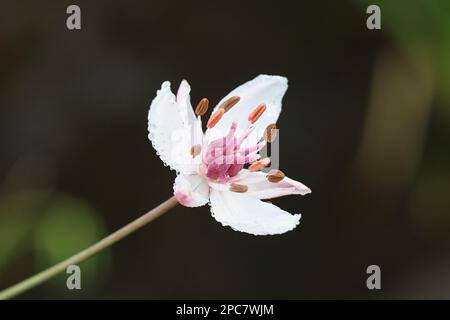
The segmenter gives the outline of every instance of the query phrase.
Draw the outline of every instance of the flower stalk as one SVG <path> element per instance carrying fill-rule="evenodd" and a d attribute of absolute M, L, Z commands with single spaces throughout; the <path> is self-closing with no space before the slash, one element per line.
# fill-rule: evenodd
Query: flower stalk
<path fill-rule="evenodd" d="M 149 223 L 171 209 L 176 206 L 178 202 L 174 196 L 173 196 L 145 214 L 133 221 L 96 243 L 80 252 L 57 264 L 37 274 L 14 285 L 0 292 L 0 300 L 4 300 L 13 298 L 41 284 L 55 276 L 61 272 L 65 271 L 68 266 L 82 262 L 92 256 L 107 248 L 137 230 Z"/>

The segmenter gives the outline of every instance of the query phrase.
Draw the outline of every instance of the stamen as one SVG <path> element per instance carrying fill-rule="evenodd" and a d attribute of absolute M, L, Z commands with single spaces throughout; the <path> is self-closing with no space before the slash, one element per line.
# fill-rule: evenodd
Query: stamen
<path fill-rule="evenodd" d="M 238 96 L 233 96 L 223 102 L 219 107 L 219 109 L 224 109 L 225 112 L 227 112 L 235 105 L 240 101 L 240 97 Z"/>
<path fill-rule="evenodd" d="M 233 192 L 243 193 L 248 191 L 248 187 L 249 186 L 240 184 L 232 183 L 230 186 L 229 190 Z"/>
<path fill-rule="evenodd" d="M 266 158 L 259 160 L 253 163 L 249 166 L 248 170 L 252 172 L 261 170 L 262 169 L 270 164 L 270 158 Z"/>
<path fill-rule="evenodd" d="M 206 98 L 204 98 L 200 100 L 195 110 L 195 114 L 199 116 L 203 116 L 206 112 L 208 110 L 209 104 L 209 100 Z"/>
<path fill-rule="evenodd" d="M 237 123 L 235 122 L 233 122 L 227 135 L 225 138 L 225 153 L 227 154 L 234 151 L 236 148 L 236 140 L 237 140 L 234 136 L 236 132 L 237 128 Z"/>
<path fill-rule="evenodd" d="M 249 115 L 248 120 L 248 121 L 252 123 L 252 124 L 256 122 L 262 114 L 263 114 L 267 107 L 265 103 L 263 103 L 259 105 L 252 111 L 253 112 Z"/>
<path fill-rule="evenodd" d="M 264 132 L 264 133 L 263 137 L 266 142 L 271 143 L 275 140 L 277 133 L 277 128 L 275 123 L 272 123 L 267 126 Z"/>
<path fill-rule="evenodd" d="M 243 142 L 254 130 L 254 126 L 250 126 L 237 141 L 237 147 L 239 147 Z"/>
<path fill-rule="evenodd" d="M 285 174 L 280 170 L 274 169 L 270 171 L 269 172 L 266 177 L 269 182 L 273 183 L 277 183 L 281 181 L 285 178 Z"/>
<path fill-rule="evenodd" d="M 224 114 L 225 112 L 225 110 L 221 108 L 219 108 L 215 113 L 211 115 L 210 119 L 209 119 L 207 124 L 207 128 L 213 128 L 220 120 Z"/>
<path fill-rule="evenodd" d="M 245 155 L 247 155 L 251 153 L 260 151 L 266 144 L 265 142 L 261 142 L 257 144 L 256 145 L 239 150 L 239 152 Z"/>
<path fill-rule="evenodd" d="M 245 156 L 239 153 L 235 154 L 228 155 L 221 159 L 217 158 L 214 160 L 218 159 L 224 161 L 224 163 L 229 165 L 236 164 L 240 164 L 245 165 L 243 164 L 251 163 L 259 159 L 261 155 L 256 154 Z"/>
<path fill-rule="evenodd" d="M 202 148 L 203 147 L 199 144 L 192 146 L 190 150 L 190 154 L 191 154 L 193 158 L 200 154 Z"/>
<path fill-rule="evenodd" d="M 236 122 L 232 122 L 231 126 L 230 127 L 229 131 L 226 137 L 226 139 L 227 141 L 232 139 L 237 129 L 237 124 Z"/>
<path fill-rule="evenodd" d="M 249 121 L 244 133 L 238 139 L 236 136 L 237 126 L 237 122 L 232 122 L 229 130 L 227 134 L 221 138 L 212 141 L 208 143 L 205 152 L 200 152 L 203 156 L 202 160 L 204 166 L 201 170 L 203 174 L 209 178 L 217 181 L 220 183 L 231 183 L 231 180 L 243 169 L 245 164 L 252 164 L 249 169 L 253 171 L 259 170 L 267 166 L 270 162 L 269 158 L 260 160 L 261 156 L 257 153 L 266 145 L 266 141 L 262 141 L 255 145 L 241 148 L 243 142 L 255 128 Z M 218 123 L 225 113 L 225 109 L 219 108 L 210 118 L 207 124 L 208 128 L 212 128 Z M 244 190 L 238 192 L 245 192 Z M 192 152 L 195 153 L 194 149 Z"/>

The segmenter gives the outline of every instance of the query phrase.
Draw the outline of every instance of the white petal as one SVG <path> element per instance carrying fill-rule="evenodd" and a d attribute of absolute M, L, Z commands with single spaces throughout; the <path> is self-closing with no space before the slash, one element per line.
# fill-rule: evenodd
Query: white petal
<path fill-rule="evenodd" d="M 201 157 L 199 156 L 193 158 L 191 154 L 191 147 L 197 144 L 202 144 L 202 132 L 200 127 L 196 125 L 198 123 L 194 122 L 194 124 L 188 126 L 184 126 L 180 129 L 178 129 L 172 133 L 172 139 L 173 147 L 171 151 L 171 156 L 172 162 L 171 166 L 176 170 L 184 174 L 194 174 L 198 173 L 201 162 Z M 200 128 L 200 132 L 198 135 L 198 128 Z"/>
<path fill-rule="evenodd" d="M 201 127 L 194 122 L 191 122 L 193 111 L 188 109 L 189 87 L 187 82 L 181 85 L 179 103 L 176 101 L 175 97 L 170 88 L 170 82 L 166 81 L 162 85 L 160 90 L 158 90 L 156 98 L 152 101 L 149 112 L 148 119 L 148 125 L 149 137 L 153 146 L 164 163 L 173 169 L 187 174 L 196 172 L 196 166 L 190 154 L 190 149 L 199 135 L 202 136 Z"/>
<path fill-rule="evenodd" d="M 235 181 L 235 183 L 247 185 L 248 187 L 247 195 L 261 199 L 269 199 L 283 196 L 287 195 L 296 194 L 304 195 L 312 192 L 309 188 L 300 182 L 286 177 L 282 181 L 275 183 L 269 182 L 266 177 L 268 173 L 260 172 L 251 172 L 247 170 L 242 170 L 240 174 L 240 178 Z"/>
<path fill-rule="evenodd" d="M 176 99 L 182 118 L 185 119 L 186 123 L 188 124 L 192 124 L 196 119 L 193 108 L 192 107 L 190 99 L 190 94 L 191 88 L 189 84 L 186 80 L 182 80 L 182 81 L 178 89 Z"/>
<path fill-rule="evenodd" d="M 239 96 L 240 100 L 232 109 L 227 112 L 215 127 L 225 134 L 233 121 L 237 121 L 239 129 L 247 126 L 248 122 L 248 116 L 259 104 L 264 103 L 267 105 L 267 109 L 255 124 L 256 133 L 261 137 L 267 125 L 276 122 L 281 111 L 281 105 L 282 99 L 288 87 L 287 78 L 279 76 L 259 75 L 254 79 L 236 88 L 223 98 L 215 108 L 215 110 L 219 107 L 222 102 L 233 96 Z"/>
<path fill-rule="evenodd" d="M 294 195 L 304 195 L 311 193 L 311 189 L 300 182 L 286 177 L 281 182 L 275 183 L 269 182 L 266 177 L 267 173 L 261 172 L 251 172 L 244 168 L 239 174 L 230 181 L 230 183 L 234 183 L 246 185 L 248 188 L 246 195 L 260 199 L 270 199 L 293 194 Z M 212 181 L 208 181 L 210 187 L 216 190 L 221 191 L 229 190 L 229 185 Z"/>
<path fill-rule="evenodd" d="M 234 230 L 256 235 L 271 235 L 284 233 L 293 229 L 298 225 L 301 215 L 299 214 L 292 215 L 274 205 L 249 196 L 245 194 L 210 189 L 210 202 L 212 214 L 215 219 L 223 225 L 232 227 Z"/>
<path fill-rule="evenodd" d="M 190 95 L 191 88 L 189 84 L 186 80 L 183 79 L 178 89 L 176 98 L 182 118 L 184 122 L 184 131 L 179 131 L 178 142 L 176 147 L 172 152 L 175 161 L 179 170 L 186 174 L 190 174 L 197 173 L 199 168 L 198 167 L 201 163 L 201 158 L 198 156 L 193 160 L 190 151 L 192 146 L 197 145 L 203 145 L 203 133 L 201 119 L 200 117 L 196 117 L 191 104 Z"/>
<path fill-rule="evenodd" d="M 172 169 L 175 169 L 172 162 L 171 151 L 173 147 L 172 133 L 183 127 L 183 122 L 173 94 L 170 89 L 170 82 L 167 81 L 162 84 L 161 89 L 157 91 L 157 95 L 151 104 L 148 116 L 148 124 L 149 138 L 151 141 L 153 146 L 162 160 L 166 165 L 170 165 Z"/>
<path fill-rule="evenodd" d="M 205 180 L 201 176 L 197 175 L 188 175 L 180 174 L 176 177 L 173 189 L 174 189 L 174 194 L 178 201 L 183 205 L 189 207 L 195 207 L 202 206 L 208 203 L 209 199 L 209 187 Z"/>

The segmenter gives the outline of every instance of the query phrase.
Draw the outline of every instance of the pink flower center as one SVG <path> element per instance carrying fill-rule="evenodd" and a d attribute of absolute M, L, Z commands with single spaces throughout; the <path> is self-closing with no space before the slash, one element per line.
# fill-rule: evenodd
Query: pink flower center
<path fill-rule="evenodd" d="M 209 178 L 217 181 L 223 183 L 230 181 L 230 179 L 238 174 L 243 168 L 245 164 L 255 162 L 260 156 L 256 153 L 264 147 L 265 143 L 259 143 L 250 147 L 242 147 L 242 144 L 253 130 L 253 127 L 248 128 L 240 138 L 236 137 L 237 124 L 233 122 L 227 135 L 221 138 L 214 140 L 208 144 L 205 151 L 202 156 L 202 173 Z"/>

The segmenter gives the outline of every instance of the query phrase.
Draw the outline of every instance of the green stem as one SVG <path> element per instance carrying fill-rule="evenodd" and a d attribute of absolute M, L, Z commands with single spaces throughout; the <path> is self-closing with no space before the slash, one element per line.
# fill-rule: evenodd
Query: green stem
<path fill-rule="evenodd" d="M 10 299 L 32 288 L 33 288 L 50 279 L 59 273 L 64 271 L 68 266 L 79 263 L 85 260 L 122 239 L 160 216 L 178 204 L 174 196 L 170 198 L 142 216 L 133 221 L 96 243 L 80 252 L 57 264 L 37 274 L 14 285 L 0 292 L 0 300 Z"/>

